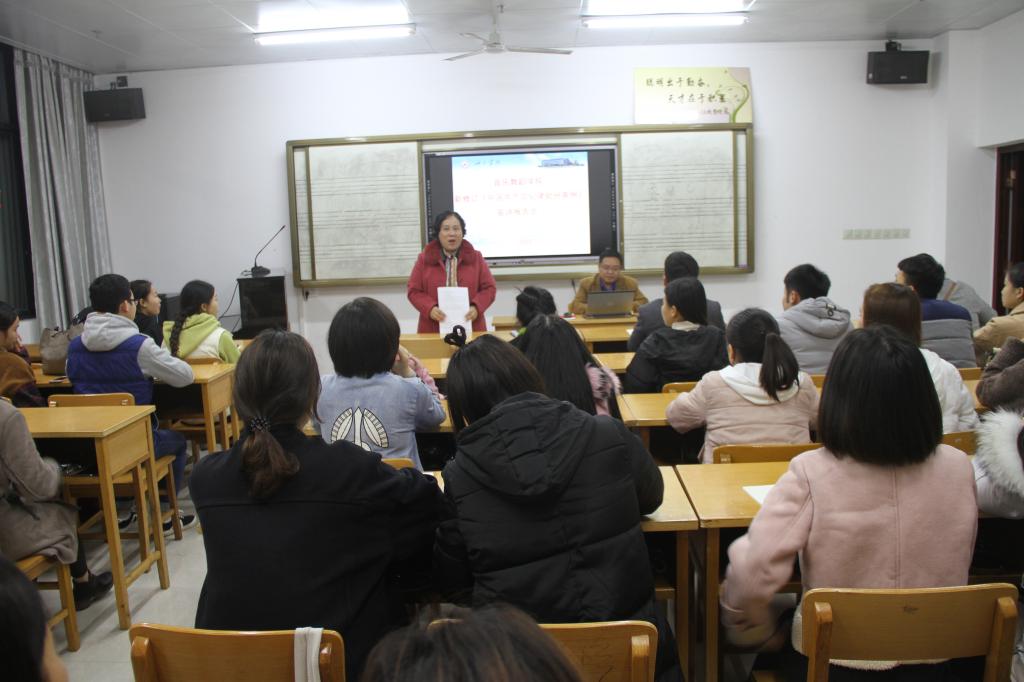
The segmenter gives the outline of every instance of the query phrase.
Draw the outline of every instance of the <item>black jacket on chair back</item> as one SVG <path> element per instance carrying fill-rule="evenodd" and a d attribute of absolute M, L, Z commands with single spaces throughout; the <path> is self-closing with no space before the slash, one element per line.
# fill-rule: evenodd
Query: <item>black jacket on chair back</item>
<path fill-rule="evenodd" d="M 458 434 L 456 457 L 444 469 L 445 493 L 454 516 L 442 521 L 435 550 L 435 571 L 449 594 L 471 588 L 471 601 L 476 605 L 499 601 L 524 609 L 540 622 L 578 622 L 623 619 L 649 614 L 653 598 L 653 580 L 640 525 L 641 514 L 652 512 L 662 503 L 663 483 L 656 465 L 637 437 L 611 417 L 589 415 L 569 403 L 528 392 L 506 400 Z"/>

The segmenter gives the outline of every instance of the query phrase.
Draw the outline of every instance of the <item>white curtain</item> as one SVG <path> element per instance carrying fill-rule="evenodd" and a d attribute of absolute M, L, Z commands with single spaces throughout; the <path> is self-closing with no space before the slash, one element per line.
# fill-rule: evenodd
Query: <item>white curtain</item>
<path fill-rule="evenodd" d="M 75 313 L 88 305 L 88 285 L 95 277 L 110 271 L 111 260 L 96 129 L 85 118 L 83 92 L 93 89 L 92 74 L 29 52 L 15 49 L 15 86 L 26 189 L 27 209 L 31 243 L 37 316 L 41 327 L 67 324 Z"/>

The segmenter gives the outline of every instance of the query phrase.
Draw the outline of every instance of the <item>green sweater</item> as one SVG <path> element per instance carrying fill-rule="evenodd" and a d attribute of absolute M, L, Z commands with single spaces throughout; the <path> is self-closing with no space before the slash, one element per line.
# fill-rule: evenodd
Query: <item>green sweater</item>
<path fill-rule="evenodd" d="M 240 352 L 230 332 L 221 328 L 217 319 L 206 312 L 187 317 L 181 329 L 179 339 L 179 347 L 176 356 L 183 359 L 190 357 L 218 357 L 221 361 L 234 364 L 239 360 Z M 164 337 L 163 346 L 169 349 L 175 323 L 168 321 L 164 323 Z"/>

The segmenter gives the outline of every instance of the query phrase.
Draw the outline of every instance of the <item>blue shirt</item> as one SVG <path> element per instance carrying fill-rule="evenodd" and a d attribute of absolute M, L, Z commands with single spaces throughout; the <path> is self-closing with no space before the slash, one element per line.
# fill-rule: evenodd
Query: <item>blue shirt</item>
<path fill-rule="evenodd" d="M 921 298 L 922 320 L 924 321 L 948 319 L 962 319 L 971 322 L 971 317 L 967 309 L 959 305 L 944 300 Z"/>
<path fill-rule="evenodd" d="M 384 372 L 369 378 L 345 377 L 334 374 L 323 376 L 315 426 L 325 442 L 330 443 L 343 439 L 387 458 L 410 458 L 422 472 L 415 436 L 416 429 L 433 429 L 445 419 L 445 413 L 439 398 L 418 378 L 402 378 L 390 372 Z"/>

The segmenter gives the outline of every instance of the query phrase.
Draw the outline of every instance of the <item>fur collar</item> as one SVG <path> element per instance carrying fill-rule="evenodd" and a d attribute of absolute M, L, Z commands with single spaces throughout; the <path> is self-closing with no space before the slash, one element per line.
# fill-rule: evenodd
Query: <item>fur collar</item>
<path fill-rule="evenodd" d="M 977 445 L 975 464 L 1002 486 L 1012 491 L 1020 497 L 1024 497 L 1024 466 L 1022 466 L 1022 454 L 1018 449 L 1018 438 L 1024 423 L 1020 414 L 1007 410 L 998 410 L 988 414 L 983 420 L 977 431 Z"/>

